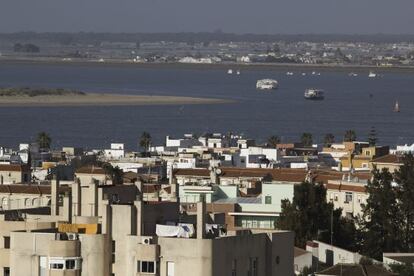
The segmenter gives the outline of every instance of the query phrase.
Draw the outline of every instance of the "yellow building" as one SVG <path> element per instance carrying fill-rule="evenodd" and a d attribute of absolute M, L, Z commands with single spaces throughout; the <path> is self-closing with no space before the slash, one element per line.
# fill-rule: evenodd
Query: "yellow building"
<path fill-rule="evenodd" d="M 340 158 L 340 164 L 343 170 L 348 170 L 352 169 L 359 170 L 371 170 L 370 163 L 373 159 L 389 154 L 389 146 L 370 146 L 368 147 L 363 147 L 360 151 L 360 153 L 357 153 L 349 151 L 347 154 Z"/>

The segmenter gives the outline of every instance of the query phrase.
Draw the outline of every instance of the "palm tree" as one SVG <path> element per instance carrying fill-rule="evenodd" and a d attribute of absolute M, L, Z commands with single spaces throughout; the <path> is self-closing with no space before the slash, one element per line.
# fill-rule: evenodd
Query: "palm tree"
<path fill-rule="evenodd" d="M 50 136 L 45 132 L 40 132 L 37 136 L 37 142 L 38 144 L 41 149 L 50 149 L 52 140 Z"/>
<path fill-rule="evenodd" d="M 326 147 L 330 147 L 335 141 L 335 138 L 333 134 L 332 133 L 328 133 L 327 135 L 326 133 L 324 140 L 324 144 Z"/>
<path fill-rule="evenodd" d="M 303 133 L 301 137 L 301 141 L 303 145 L 303 146 L 308 147 L 308 146 L 312 146 L 313 142 L 312 134 L 310 133 Z"/>
<path fill-rule="evenodd" d="M 144 149 L 147 153 L 149 150 L 150 145 L 152 140 L 151 135 L 147 132 L 143 132 L 141 136 L 140 141 L 139 143 L 140 147 L 144 148 Z"/>
<path fill-rule="evenodd" d="M 276 148 L 277 144 L 279 144 L 281 141 L 279 137 L 275 135 L 274 135 L 270 137 L 269 137 L 267 141 L 267 145 L 271 147 Z"/>
<path fill-rule="evenodd" d="M 344 137 L 344 141 L 347 142 L 352 142 L 356 140 L 356 132 L 353 130 L 347 130 L 345 133 Z"/>

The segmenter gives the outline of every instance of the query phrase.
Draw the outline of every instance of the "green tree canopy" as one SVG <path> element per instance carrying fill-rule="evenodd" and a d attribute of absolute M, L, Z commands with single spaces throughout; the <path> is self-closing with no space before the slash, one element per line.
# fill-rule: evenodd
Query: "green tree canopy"
<path fill-rule="evenodd" d="M 377 133 L 375 127 L 372 127 L 368 135 L 368 141 L 370 146 L 375 146 L 378 140 L 377 135 Z"/>
<path fill-rule="evenodd" d="M 344 137 L 344 141 L 347 142 L 352 142 L 356 140 L 356 132 L 353 130 L 347 130 L 345 133 Z"/>
<path fill-rule="evenodd" d="M 400 231 L 403 250 L 407 252 L 414 252 L 414 158 L 412 154 L 404 155 L 403 162 L 403 166 L 401 166 L 400 170 L 396 171 L 394 175 L 395 180 L 398 184 L 397 188 L 397 194 L 399 210 L 401 218 L 401 226 Z"/>
<path fill-rule="evenodd" d="M 104 170 L 107 177 L 111 180 L 114 185 L 118 185 L 123 184 L 123 172 L 118 166 L 114 167 L 109 163 L 103 163 L 102 166 L 103 170 Z"/>
<path fill-rule="evenodd" d="M 313 142 L 312 134 L 310 133 L 303 133 L 301 137 L 301 142 L 305 147 L 312 146 Z"/>
<path fill-rule="evenodd" d="M 139 144 L 147 153 L 149 150 L 149 148 L 151 144 L 152 140 L 151 135 L 147 132 L 143 132 L 140 138 Z"/>
<path fill-rule="evenodd" d="M 397 203 L 397 194 L 392 185 L 393 177 L 391 173 L 386 169 L 380 171 L 376 169 L 373 172 L 373 179 L 369 181 L 366 188 L 369 195 L 366 203 L 363 207 L 363 214 L 360 222 L 362 239 L 363 241 L 362 248 L 362 252 L 366 255 L 381 261 L 383 251 L 384 252 L 393 252 L 401 249 L 400 247 L 401 243 L 399 239 L 399 215 Z"/>
<path fill-rule="evenodd" d="M 279 144 L 281 141 L 279 137 L 275 135 L 274 135 L 270 137 L 269 137 L 267 141 L 267 145 L 271 147 L 276 148 L 277 144 Z"/>
<path fill-rule="evenodd" d="M 329 133 L 325 135 L 324 140 L 324 144 L 326 147 L 330 147 L 335 141 L 335 136 L 331 133 Z"/>
<path fill-rule="evenodd" d="M 37 134 L 37 139 L 36 141 L 41 149 L 50 149 L 52 141 L 51 137 L 45 132 L 41 132 Z"/>
<path fill-rule="evenodd" d="M 282 211 L 276 226 L 280 229 L 295 231 L 295 243 L 297 246 L 304 247 L 307 241 L 315 239 L 321 240 L 330 244 L 331 230 L 331 219 L 333 219 L 333 244 L 346 248 L 350 250 L 355 248 L 356 232 L 355 227 L 353 222 L 347 220 L 341 216 L 342 210 L 338 209 L 333 210 L 333 204 L 326 201 L 326 188 L 321 184 L 315 184 L 304 181 L 301 185 L 295 185 L 293 201 L 285 200 L 282 201 Z"/>

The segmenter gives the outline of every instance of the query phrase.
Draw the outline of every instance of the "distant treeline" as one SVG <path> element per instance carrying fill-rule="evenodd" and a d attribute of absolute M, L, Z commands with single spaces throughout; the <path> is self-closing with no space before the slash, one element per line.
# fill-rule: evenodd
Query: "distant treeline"
<path fill-rule="evenodd" d="M 85 93 L 80 91 L 63 89 L 57 88 L 58 89 L 46 88 L 0 88 L 0 97 L 3 96 L 7 97 L 24 96 L 32 97 L 41 96 L 63 96 L 74 95 L 72 96 L 86 95 Z"/>
<path fill-rule="evenodd" d="M 104 41 L 109 42 L 153 42 L 164 41 L 194 43 L 219 42 L 273 42 L 277 41 L 296 42 L 300 41 L 319 42 L 359 42 L 382 43 L 414 42 L 414 35 L 373 34 L 369 35 L 352 34 L 243 34 L 225 33 L 219 31 L 215 32 L 204 32 L 194 33 L 190 32 L 174 33 L 96 33 L 90 32 L 68 33 L 45 33 L 25 32 L 0 34 L 0 40 L 6 39 L 14 41 L 23 41 L 44 40 L 59 43 L 63 45 L 67 45 L 75 43 L 81 43 L 96 44 Z"/>

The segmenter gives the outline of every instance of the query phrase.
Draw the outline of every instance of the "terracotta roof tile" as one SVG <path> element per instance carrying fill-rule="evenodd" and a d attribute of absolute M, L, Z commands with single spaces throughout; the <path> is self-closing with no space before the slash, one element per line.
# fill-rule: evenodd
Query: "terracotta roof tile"
<path fill-rule="evenodd" d="M 391 154 L 387 154 L 389 155 L 382 156 L 372 160 L 371 162 L 374 163 L 381 163 L 398 164 L 403 164 L 403 160 L 402 156 Z"/>

